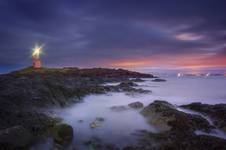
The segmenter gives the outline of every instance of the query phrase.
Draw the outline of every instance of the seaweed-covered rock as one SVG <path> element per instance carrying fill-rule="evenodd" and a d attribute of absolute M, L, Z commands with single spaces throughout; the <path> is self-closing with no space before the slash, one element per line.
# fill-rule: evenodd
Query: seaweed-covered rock
<path fill-rule="evenodd" d="M 70 125 L 66 124 L 60 124 L 56 125 L 53 129 L 53 137 L 55 142 L 61 144 L 65 144 L 70 143 L 73 138 L 73 129 Z"/>
<path fill-rule="evenodd" d="M 192 103 L 190 104 L 181 106 L 181 107 L 193 110 L 204 114 L 205 115 L 209 116 L 213 121 L 214 125 L 219 128 L 226 132 L 226 104 L 217 104 L 213 105 L 198 103 Z"/>
<path fill-rule="evenodd" d="M 165 131 L 174 130 L 182 132 L 189 132 L 193 131 L 198 130 L 210 131 L 211 127 L 208 122 L 208 121 L 201 117 L 202 116 L 188 114 L 177 110 L 175 106 L 167 102 L 163 101 L 155 101 L 149 105 L 142 110 L 141 114 L 148 118 L 148 122 L 152 125 L 153 125 L 158 129 L 161 131 Z"/>

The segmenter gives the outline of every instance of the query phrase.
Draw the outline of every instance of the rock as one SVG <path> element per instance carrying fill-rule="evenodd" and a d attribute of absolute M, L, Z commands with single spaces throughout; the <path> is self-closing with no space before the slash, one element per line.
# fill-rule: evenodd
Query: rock
<path fill-rule="evenodd" d="M 131 81 L 126 81 L 122 82 L 118 85 L 121 87 L 125 87 L 138 86 L 137 84 Z"/>
<path fill-rule="evenodd" d="M 102 122 L 106 120 L 102 117 L 96 117 L 96 119 L 94 120 L 101 122 Z"/>
<path fill-rule="evenodd" d="M 123 150 L 225 150 L 226 148 L 226 140 L 211 136 L 208 136 L 204 135 L 198 136 L 194 134 L 188 134 L 190 135 L 178 133 L 173 132 L 169 131 L 171 132 L 158 133 L 144 132 L 142 137 L 138 142 L 138 143 L 132 146 L 128 146 L 123 148 Z"/>
<path fill-rule="evenodd" d="M 70 125 L 66 124 L 60 124 L 56 125 L 53 129 L 53 137 L 55 142 L 59 144 L 66 144 L 70 143 L 73 138 L 73 129 Z"/>
<path fill-rule="evenodd" d="M 213 120 L 213 124 L 218 128 L 219 128 L 225 132 L 226 132 L 226 104 L 217 104 L 213 105 L 198 103 L 193 103 L 186 105 L 182 105 L 181 107 L 188 109 L 189 109 L 202 113 L 207 116 L 208 116 Z"/>
<path fill-rule="evenodd" d="M 101 140 L 101 139 L 97 137 L 93 137 L 89 140 L 84 142 L 85 145 L 90 147 L 87 149 L 100 150 L 120 150 L 120 148 L 118 148 L 115 146 L 111 144 L 107 144 L 102 141 Z"/>
<path fill-rule="evenodd" d="M 90 123 L 90 128 L 96 128 L 101 126 L 101 122 L 105 121 L 105 119 L 101 117 L 96 117 L 94 121 Z"/>
<path fill-rule="evenodd" d="M 142 110 L 141 113 L 143 115 L 147 118 L 149 123 L 154 126 L 161 131 L 168 131 L 173 130 L 179 132 L 192 132 L 196 130 L 202 130 L 208 132 L 212 129 L 212 127 L 208 122 L 208 121 L 201 117 L 202 116 L 187 114 L 185 113 L 177 110 L 175 106 L 167 102 L 163 101 L 155 101 L 149 105 Z"/>
<path fill-rule="evenodd" d="M 85 120 L 80 120 L 82 119 L 78 120 L 79 123 L 83 123 L 84 121 Z"/>
<path fill-rule="evenodd" d="M 110 107 L 110 109 L 117 112 L 120 111 L 124 111 L 128 109 L 126 106 L 114 106 Z"/>
<path fill-rule="evenodd" d="M 90 123 L 90 128 L 96 128 L 100 126 L 100 124 L 96 121 L 92 121 L 94 122 Z"/>
<path fill-rule="evenodd" d="M 134 102 L 127 105 L 130 106 L 128 107 L 135 108 L 135 109 L 142 108 L 143 107 L 143 103 L 139 102 Z"/>
<path fill-rule="evenodd" d="M 132 93 L 137 93 L 144 94 L 151 93 L 151 91 L 142 89 L 143 88 L 139 88 L 127 87 L 120 87 L 120 90 L 124 92 L 130 93 L 134 94 Z"/>
<path fill-rule="evenodd" d="M 153 80 L 151 81 L 153 82 L 166 82 L 166 80 L 164 79 L 157 78 Z"/>
<path fill-rule="evenodd" d="M 134 78 L 136 79 L 132 79 L 129 81 L 136 82 L 144 82 L 145 80 L 138 78 Z"/>
<path fill-rule="evenodd" d="M 2 130 L 0 130 L 0 149 L 19 149 L 28 148 L 32 143 L 34 139 L 31 133 L 26 129 L 22 126 L 18 126 L 20 125 L 12 127 Z"/>

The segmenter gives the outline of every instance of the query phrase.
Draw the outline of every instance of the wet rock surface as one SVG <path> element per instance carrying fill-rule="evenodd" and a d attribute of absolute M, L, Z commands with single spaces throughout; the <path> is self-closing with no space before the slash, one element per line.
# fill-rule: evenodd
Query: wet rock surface
<path fill-rule="evenodd" d="M 129 107 L 137 109 L 144 107 L 143 103 L 139 102 L 134 102 L 127 105 L 129 106 Z"/>
<path fill-rule="evenodd" d="M 166 80 L 164 79 L 157 78 L 153 80 L 151 81 L 153 82 L 166 82 Z"/>
<path fill-rule="evenodd" d="M 122 149 L 125 150 L 225 150 L 226 146 L 226 140 L 219 138 L 211 136 L 201 135 L 198 136 L 194 134 L 186 134 L 178 132 L 170 131 L 165 132 L 161 133 L 152 133 L 143 131 L 141 134 L 142 137 L 136 145 L 132 146 L 128 146 Z"/>
<path fill-rule="evenodd" d="M 138 85 L 135 83 L 131 81 L 126 81 L 122 82 L 118 85 L 114 86 L 109 86 L 104 88 L 108 90 L 106 91 L 119 92 L 123 92 L 131 94 L 131 93 L 134 94 L 134 93 L 137 94 L 135 93 L 140 94 L 144 94 L 151 93 L 151 91 L 142 89 L 143 88 L 136 88 Z"/>
<path fill-rule="evenodd" d="M 192 132 L 196 130 L 202 130 L 207 132 L 211 130 L 213 126 L 210 126 L 209 122 L 203 118 L 201 116 L 188 114 L 181 111 L 178 111 L 175 106 L 165 101 L 161 101 L 157 100 L 152 103 L 146 107 L 141 111 L 141 114 L 145 116 L 150 124 L 155 126 L 155 127 L 161 131 L 165 131 L 174 130 L 180 132 Z"/>
<path fill-rule="evenodd" d="M 186 105 L 182 105 L 181 107 L 188 109 L 190 109 L 204 114 L 205 115 L 210 117 L 213 121 L 214 125 L 218 128 L 219 128 L 225 132 L 226 132 L 226 104 L 219 104 L 213 105 L 198 103 L 193 103 Z"/>
<path fill-rule="evenodd" d="M 138 78 L 134 78 L 136 79 L 132 79 L 129 81 L 136 82 L 144 82 L 145 80 Z"/>
<path fill-rule="evenodd" d="M 121 149 L 115 146 L 115 145 L 104 143 L 101 141 L 102 140 L 96 137 L 93 137 L 89 140 L 84 142 L 84 144 L 88 146 L 90 149 L 99 150 L 119 150 Z"/>
<path fill-rule="evenodd" d="M 73 138 L 73 129 L 70 125 L 66 124 L 59 124 L 55 125 L 53 129 L 52 129 L 54 141 L 59 144 L 66 144 L 70 143 Z"/>
<path fill-rule="evenodd" d="M 204 150 L 202 149 L 209 150 L 222 150 L 226 149 L 226 140 L 217 137 L 205 135 L 196 135 L 194 131 L 202 129 L 207 132 L 212 129 L 212 128 L 206 120 L 200 116 L 188 114 L 177 110 L 175 106 L 167 102 L 163 101 L 155 101 L 144 108 L 141 112 L 153 126 L 153 123 L 157 127 L 162 128 L 161 132 L 157 133 L 152 133 L 145 131 L 140 131 L 140 135 L 141 137 L 139 141 L 136 145 L 124 147 L 123 150 L 183 150 Z"/>

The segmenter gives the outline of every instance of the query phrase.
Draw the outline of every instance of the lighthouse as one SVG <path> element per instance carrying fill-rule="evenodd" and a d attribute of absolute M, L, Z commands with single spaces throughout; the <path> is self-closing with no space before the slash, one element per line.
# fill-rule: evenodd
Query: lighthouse
<path fill-rule="evenodd" d="M 34 45 L 36 46 L 32 49 L 33 51 L 32 56 L 32 60 L 33 68 L 37 69 L 40 68 L 41 68 L 42 64 L 41 62 L 40 55 L 42 51 L 43 45 L 39 46 L 40 45 Z"/>

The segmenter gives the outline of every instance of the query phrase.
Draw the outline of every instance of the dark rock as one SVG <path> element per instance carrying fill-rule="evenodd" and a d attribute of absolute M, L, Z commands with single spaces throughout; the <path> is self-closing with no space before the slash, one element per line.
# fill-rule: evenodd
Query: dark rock
<path fill-rule="evenodd" d="M 135 108 L 135 109 L 142 108 L 143 107 L 143 103 L 139 102 L 134 102 L 127 105 L 130 106 L 128 107 Z"/>
<path fill-rule="evenodd" d="M 61 144 L 66 144 L 70 143 L 73 138 L 73 129 L 70 125 L 66 124 L 60 124 L 56 125 L 53 129 L 53 137 L 55 142 Z"/>
<path fill-rule="evenodd" d="M 144 82 L 145 80 L 138 78 L 134 78 L 136 79 L 132 79 L 129 81 L 136 82 Z"/>
<path fill-rule="evenodd" d="M 32 143 L 34 139 L 31 133 L 26 129 L 22 126 L 16 126 L 1 130 L 0 131 L 0 149 L 19 149 L 28 148 Z"/>
<path fill-rule="evenodd" d="M 45 114 L 30 110 L 24 110 L 14 109 L 10 110 L 10 107 L 8 107 L 0 109 L 0 125 L 1 129 L 7 128 L 13 126 L 21 125 L 28 130 L 29 130 L 32 135 L 37 136 L 45 134 L 47 134 L 48 130 L 57 122 L 57 119 L 56 119 L 49 117 Z"/>
<path fill-rule="evenodd" d="M 102 117 L 96 117 L 95 121 L 96 120 L 100 122 L 102 122 L 106 120 Z"/>
<path fill-rule="evenodd" d="M 210 131 L 211 127 L 208 122 L 208 121 L 201 117 L 202 116 L 187 114 L 185 113 L 177 110 L 175 106 L 167 102 L 163 101 L 155 101 L 149 105 L 142 110 L 141 114 L 147 117 L 149 123 L 154 126 L 161 131 L 167 131 L 174 130 L 180 132 L 192 132 L 196 130 Z"/>
<path fill-rule="evenodd" d="M 151 81 L 153 82 L 166 82 L 166 80 L 164 79 L 157 78 L 153 80 Z"/>
<path fill-rule="evenodd" d="M 190 104 L 181 106 L 181 107 L 193 110 L 204 114 L 205 115 L 209 116 L 213 121 L 213 122 L 216 127 L 221 129 L 226 132 L 226 104 L 219 104 L 213 105 L 198 103 L 192 103 Z"/>
<path fill-rule="evenodd" d="M 151 93 L 151 91 L 142 89 L 143 88 L 139 88 L 127 87 L 119 87 L 119 91 L 121 91 L 131 93 L 141 93 L 142 94 Z"/>
<path fill-rule="evenodd" d="M 131 81 L 126 81 L 122 82 L 118 85 L 121 87 L 125 87 L 138 86 L 137 84 Z"/>
<path fill-rule="evenodd" d="M 101 141 L 102 140 L 97 137 L 92 137 L 91 139 L 83 143 L 88 146 L 89 146 L 89 149 L 100 150 L 120 150 L 120 148 L 118 148 L 114 145 L 110 144 L 106 144 Z"/>
<path fill-rule="evenodd" d="M 84 121 L 85 120 L 80 120 L 82 119 L 78 120 L 79 123 L 83 123 Z"/>
<path fill-rule="evenodd" d="M 226 140 L 211 136 L 208 136 L 204 135 L 198 136 L 194 134 L 188 134 L 190 135 L 178 133 L 173 132 L 169 131 L 171 132 L 157 133 L 152 133 L 148 132 L 144 133 L 142 137 L 136 145 L 132 146 L 128 146 L 122 149 L 125 150 L 225 150 L 226 148 Z"/>

